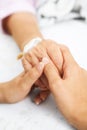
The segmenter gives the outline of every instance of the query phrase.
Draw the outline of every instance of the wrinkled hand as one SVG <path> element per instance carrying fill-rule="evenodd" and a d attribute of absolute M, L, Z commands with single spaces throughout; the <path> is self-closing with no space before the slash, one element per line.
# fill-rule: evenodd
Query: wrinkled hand
<path fill-rule="evenodd" d="M 61 45 L 57 46 L 59 47 L 63 55 L 63 75 L 62 79 L 57 71 L 56 72 L 55 66 L 54 66 L 50 63 L 45 66 L 44 72 L 48 80 L 50 89 L 52 93 L 53 94 L 59 109 L 70 123 L 78 129 L 81 130 L 87 130 L 87 71 L 81 68 L 76 62 L 69 51 L 70 50 L 66 47 Z M 52 55 L 50 52 L 50 56 Z"/>
<path fill-rule="evenodd" d="M 57 44 L 53 41 L 49 40 L 45 40 L 39 44 L 30 51 L 24 55 L 23 59 L 22 60 L 23 66 L 25 69 L 25 71 L 27 71 L 33 66 L 37 64 L 43 57 L 47 57 L 48 59 L 52 60 L 52 61 L 59 71 L 61 76 L 62 70 L 62 65 L 63 61 L 62 54 L 60 50 L 57 46 Z M 50 92 L 49 91 L 49 85 L 47 80 L 44 74 L 43 72 L 43 74 L 40 78 L 40 79 L 36 81 L 35 85 L 39 87 L 41 89 L 41 93 L 40 91 L 39 95 L 36 96 L 35 101 L 38 104 L 45 100 L 48 96 Z M 31 63 L 31 67 L 29 64 L 27 63 Z M 53 56 L 52 54 L 53 52 Z"/>

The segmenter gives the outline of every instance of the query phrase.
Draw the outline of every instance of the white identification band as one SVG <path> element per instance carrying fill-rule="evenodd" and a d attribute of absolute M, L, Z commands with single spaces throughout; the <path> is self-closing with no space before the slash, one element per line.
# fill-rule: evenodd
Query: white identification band
<path fill-rule="evenodd" d="M 38 37 L 34 38 L 24 46 L 24 48 L 23 53 L 20 53 L 17 58 L 17 59 L 21 59 L 23 55 L 29 51 L 35 46 L 43 40 L 44 39 L 39 38 L 41 37 Z"/>
<path fill-rule="evenodd" d="M 33 39 L 28 43 L 26 44 L 24 48 L 23 53 L 26 53 L 39 43 L 43 40 L 39 37 L 37 37 Z"/>

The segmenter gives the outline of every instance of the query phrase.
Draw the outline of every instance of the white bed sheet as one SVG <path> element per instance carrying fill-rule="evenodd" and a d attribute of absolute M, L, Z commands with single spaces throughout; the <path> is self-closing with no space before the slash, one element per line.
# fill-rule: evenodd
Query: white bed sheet
<path fill-rule="evenodd" d="M 57 109 L 56 105 L 52 96 L 51 96 L 47 99 L 48 100 L 39 106 L 36 106 L 30 99 L 29 97 L 18 103 L 14 104 L 0 104 L 0 130 L 54 130 L 74 130 L 66 121 Z M 87 53 L 87 25 L 84 23 L 73 21 L 68 22 L 60 23 L 54 26 L 50 27 L 46 27 L 41 30 L 46 38 L 50 38 L 58 42 L 58 43 L 62 43 L 68 46 L 70 49 L 74 57 L 79 64 L 86 69 L 87 69 L 87 61 L 86 57 Z M 23 69 L 20 61 L 16 61 L 18 60 L 16 58 L 19 52 L 19 50 L 12 38 L 8 36 L 1 33 L 0 34 L 0 82 L 8 81 L 18 74 L 23 71 Z"/>

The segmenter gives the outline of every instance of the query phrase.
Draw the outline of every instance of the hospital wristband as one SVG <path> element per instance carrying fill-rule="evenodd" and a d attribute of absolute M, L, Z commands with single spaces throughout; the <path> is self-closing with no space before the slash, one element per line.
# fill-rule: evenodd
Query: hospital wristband
<path fill-rule="evenodd" d="M 28 52 L 39 43 L 44 39 L 39 38 L 41 37 L 37 37 L 35 38 L 34 38 L 25 45 L 22 53 L 19 54 L 17 58 L 18 59 L 22 58 L 23 55 Z"/>

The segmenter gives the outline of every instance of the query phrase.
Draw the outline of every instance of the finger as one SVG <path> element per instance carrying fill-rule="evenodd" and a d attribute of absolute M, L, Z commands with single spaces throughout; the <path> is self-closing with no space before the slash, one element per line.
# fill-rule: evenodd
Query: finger
<path fill-rule="evenodd" d="M 27 56 L 26 54 L 26 60 L 27 58 L 28 62 L 32 63 L 30 64 L 34 63 L 34 65 L 38 63 L 40 61 L 42 61 L 40 60 L 44 57 L 46 57 L 52 62 L 49 56 L 48 56 L 45 48 L 43 48 L 45 47 L 40 44 L 39 44 L 31 50 L 28 54 Z M 54 63 L 52 63 L 52 64 L 53 64 Z M 56 67 L 56 69 L 57 69 L 57 68 Z"/>
<path fill-rule="evenodd" d="M 53 41 L 49 40 L 48 39 L 48 44 L 45 43 L 44 45 L 45 45 L 47 52 L 50 58 L 53 62 L 61 74 L 62 72 L 63 59 L 61 51 L 57 43 Z M 49 44 L 49 48 L 48 46 Z M 51 44 L 51 45 L 50 46 L 50 44 Z"/>
<path fill-rule="evenodd" d="M 33 54 L 33 50 L 25 54 L 25 58 L 32 66 L 36 66 L 34 65 L 38 64 L 39 61 L 37 57 Z"/>
<path fill-rule="evenodd" d="M 43 61 L 39 63 L 39 64 L 32 68 L 25 74 L 23 78 L 23 82 L 25 82 L 25 83 L 31 90 L 32 85 L 36 82 L 43 72 L 44 67 L 47 63 Z"/>
<path fill-rule="evenodd" d="M 35 104 L 39 105 L 40 104 L 46 100 L 50 93 L 50 91 L 48 90 L 46 91 L 42 91 L 36 96 L 34 100 Z"/>
<path fill-rule="evenodd" d="M 63 55 L 64 61 L 63 66 L 64 76 L 63 77 L 64 79 L 68 77 L 71 77 L 72 73 L 76 71 L 73 71 L 73 69 L 75 69 L 78 64 L 76 62 L 73 57 L 71 53 L 67 47 L 63 45 L 59 45 Z"/>
<path fill-rule="evenodd" d="M 35 55 L 38 60 L 39 58 L 39 62 L 43 57 L 47 57 L 46 48 L 45 50 L 44 46 L 41 45 L 43 44 L 38 44 L 37 46 L 32 49 L 34 50 L 32 50 L 34 55 Z"/>
<path fill-rule="evenodd" d="M 61 78 L 57 71 L 56 72 L 55 66 L 51 63 L 49 63 L 45 66 L 44 71 L 44 72 L 48 81 L 50 89 L 52 90 L 56 88 L 53 87 L 55 87 L 57 83 L 61 80 Z"/>
<path fill-rule="evenodd" d="M 32 66 L 23 56 L 22 60 L 22 64 L 26 73 L 28 71 L 32 68 Z"/>
<path fill-rule="evenodd" d="M 76 63 L 76 62 L 73 57 L 68 47 L 64 45 L 60 44 L 62 45 L 59 45 L 60 48 L 62 52 L 64 59 L 67 63 L 69 63 L 70 66 L 71 64 L 72 63 Z"/>

